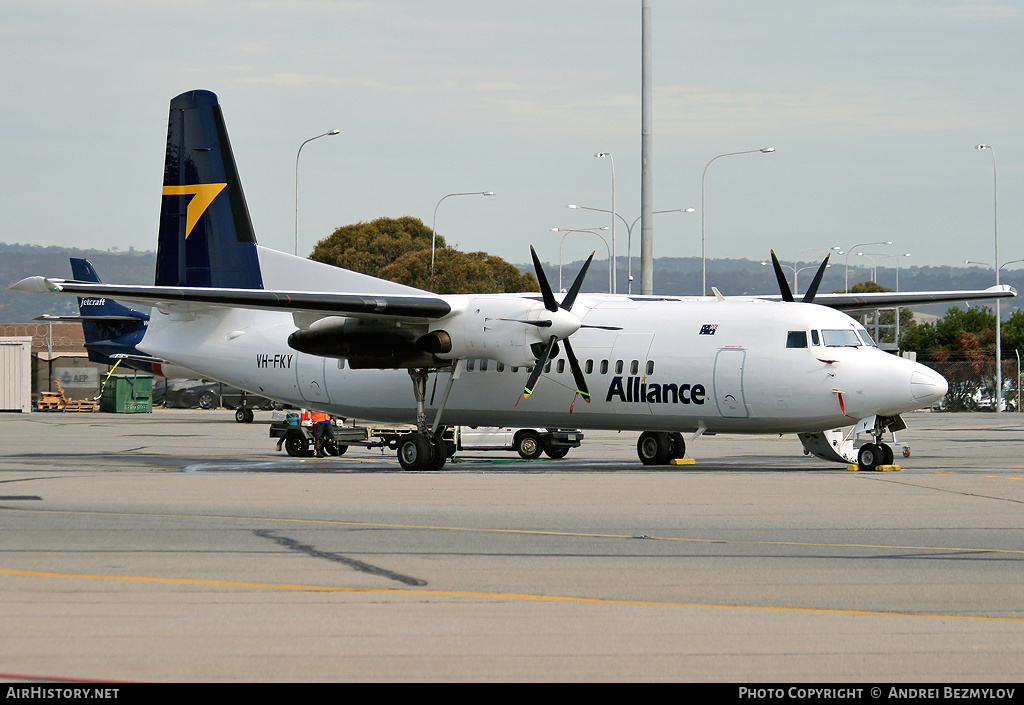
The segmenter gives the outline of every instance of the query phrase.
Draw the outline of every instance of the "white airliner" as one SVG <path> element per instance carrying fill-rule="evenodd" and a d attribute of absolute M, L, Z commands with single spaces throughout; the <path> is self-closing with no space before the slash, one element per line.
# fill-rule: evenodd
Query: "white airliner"
<path fill-rule="evenodd" d="M 929 367 L 879 351 L 860 324 L 839 310 L 1012 297 L 1010 286 L 982 291 L 820 296 L 812 303 L 825 263 L 802 302 L 794 301 L 777 265 L 782 297 L 682 296 L 653 297 L 579 293 L 586 267 L 565 295 L 554 296 L 534 252 L 540 294 L 437 295 L 257 246 L 216 95 L 192 90 L 171 101 L 155 286 L 134 286 L 30 277 L 12 287 L 20 290 L 112 298 L 154 306 L 150 324 L 138 350 L 263 396 L 348 417 L 417 424 L 418 430 L 405 436 L 398 445 L 399 463 L 408 470 L 440 469 L 446 461 L 441 425 L 544 426 L 639 431 L 638 454 L 644 464 L 665 464 L 685 453 L 684 435 L 797 433 L 807 451 L 821 458 L 873 468 L 893 461 L 883 434 L 905 428 L 900 415 L 943 399 L 948 383 Z M 874 438 L 855 449 L 852 435 L 837 429 L 848 427 Z"/>

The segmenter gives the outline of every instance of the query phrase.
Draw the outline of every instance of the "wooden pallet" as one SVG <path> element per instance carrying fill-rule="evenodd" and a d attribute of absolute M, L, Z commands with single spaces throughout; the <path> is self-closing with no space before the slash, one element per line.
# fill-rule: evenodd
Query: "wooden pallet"
<path fill-rule="evenodd" d="M 68 399 L 59 381 L 53 380 L 57 388 L 57 392 L 47 391 L 41 391 L 39 399 L 37 403 L 37 410 L 51 412 L 64 410 Z"/>
<path fill-rule="evenodd" d="M 88 399 L 84 400 L 70 400 L 66 402 L 64 408 L 65 412 L 72 413 L 76 412 L 81 413 L 96 412 L 99 408 L 99 403 L 96 401 Z"/>
<path fill-rule="evenodd" d="M 63 401 L 58 397 L 45 393 L 43 393 L 36 405 L 37 410 L 41 412 L 55 412 L 64 411 L 65 405 Z"/>

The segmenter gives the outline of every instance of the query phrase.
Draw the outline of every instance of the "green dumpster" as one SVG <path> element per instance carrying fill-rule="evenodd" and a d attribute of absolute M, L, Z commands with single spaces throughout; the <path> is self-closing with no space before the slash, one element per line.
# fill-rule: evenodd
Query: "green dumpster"
<path fill-rule="evenodd" d="M 147 376 L 114 374 L 107 380 L 102 392 L 100 403 L 101 412 L 120 413 L 152 413 L 152 403 L 153 377 Z"/>

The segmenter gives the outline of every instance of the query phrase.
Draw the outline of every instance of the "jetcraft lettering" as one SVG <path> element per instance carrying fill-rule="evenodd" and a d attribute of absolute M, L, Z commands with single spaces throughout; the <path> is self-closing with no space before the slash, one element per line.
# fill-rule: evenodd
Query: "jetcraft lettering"
<path fill-rule="evenodd" d="M 609 386 L 605 402 L 609 402 L 616 397 L 620 402 L 655 403 L 669 403 L 694 404 L 701 405 L 705 403 L 706 391 L 704 386 L 700 384 L 677 384 L 673 383 L 661 384 L 644 382 L 646 378 L 636 377 L 624 378 L 620 376 L 613 378 Z"/>
<path fill-rule="evenodd" d="M 256 354 L 256 361 L 257 367 L 261 369 L 287 369 L 291 368 L 294 354 Z"/>

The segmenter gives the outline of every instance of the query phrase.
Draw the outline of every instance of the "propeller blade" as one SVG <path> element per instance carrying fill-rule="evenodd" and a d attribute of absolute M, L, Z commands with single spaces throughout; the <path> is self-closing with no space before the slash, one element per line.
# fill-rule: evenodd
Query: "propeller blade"
<path fill-rule="evenodd" d="M 612 330 L 616 331 L 623 330 L 623 328 L 614 326 L 607 326 L 593 325 L 581 324 L 580 328 L 589 328 L 607 330 Z"/>
<path fill-rule="evenodd" d="M 812 303 L 820 284 L 827 266 L 830 255 L 827 255 L 819 267 L 809 287 L 802 298 L 802 302 L 807 303 Z"/>
<path fill-rule="evenodd" d="M 552 352 L 557 341 L 557 336 L 552 335 L 550 339 L 544 354 L 537 359 L 537 363 L 534 367 L 525 387 L 523 397 L 528 398 L 533 392 L 539 379 L 545 365 L 550 358 Z"/>
<path fill-rule="evenodd" d="M 783 301 L 790 302 L 794 302 L 794 298 L 790 288 L 781 267 L 780 263 L 773 250 L 772 249 L 771 255 L 773 266 L 779 286 Z"/>
<path fill-rule="evenodd" d="M 554 298 L 552 291 L 545 274 L 542 266 L 533 246 L 531 244 L 531 253 L 535 268 L 535 270 L 540 287 L 546 309 L 552 312 L 558 311 L 558 305 Z"/>
<path fill-rule="evenodd" d="M 588 269 L 594 257 L 595 252 L 592 252 L 574 281 L 564 298 L 561 304 L 561 308 L 567 311 L 571 310 L 577 296 L 585 278 Z"/>
<path fill-rule="evenodd" d="M 577 388 L 576 390 L 587 403 L 590 403 L 590 396 L 583 372 L 571 346 L 567 338 L 563 341 L 567 357 L 569 360 L 571 370 L 575 380 Z"/>

